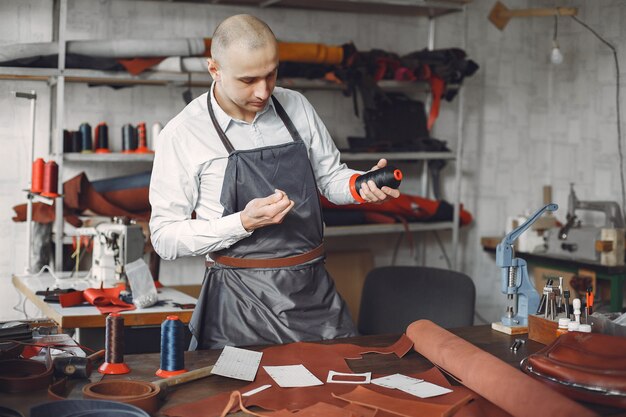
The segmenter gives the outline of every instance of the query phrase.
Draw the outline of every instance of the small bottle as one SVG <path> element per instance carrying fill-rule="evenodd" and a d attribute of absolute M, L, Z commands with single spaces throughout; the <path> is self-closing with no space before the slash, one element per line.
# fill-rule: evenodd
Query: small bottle
<path fill-rule="evenodd" d="M 568 325 L 570 324 L 571 320 L 568 318 L 559 318 L 558 323 L 558 327 L 556 331 L 556 336 L 558 337 L 568 332 Z"/>
<path fill-rule="evenodd" d="M 581 303 L 580 299 L 576 298 L 573 301 L 573 313 L 575 318 L 575 322 L 580 323 L 581 308 Z"/>
<path fill-rule="evenodd" d="M 587 324 L 580 324 L 578 327 L 578 331 L 581 332 L 587 333 L 591 333 L 591 325 Z"/>

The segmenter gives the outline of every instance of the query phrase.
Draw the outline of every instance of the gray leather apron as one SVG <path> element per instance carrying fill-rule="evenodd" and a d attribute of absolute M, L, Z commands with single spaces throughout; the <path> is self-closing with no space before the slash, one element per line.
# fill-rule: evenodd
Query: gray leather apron
<path fill-rule="evenodd" d="M 224 265 L 217 262 L 206 271 L 201 293 L 189 325 L 192 335 L 190 350 L 220 348 L 226 345 L 242 346 L 318 340 L 354 336 L 356 331 L 345 303 L 336 291 L 334 284 L 324 267 L 324 257 L 320 256 L 310 261 L 293 266 L 262 268 L 243 268 Z M 294 142 L 248 150 L 235 150 L 216 120 L 209 95 L 207 97 L 209 111 L 215 129 L 229 154 L 220 201 L 224 208 L 224 216 L 242 211 L 251 199 L 269 196 L 277 189 L 284 191 L 295 204 L 282 223 L 256 229 L 252 235 L 215 254 L 239 259 L 280 259 L 308 253 L 321 245 L 323 238 L 323 223 L 317 185 L 304 142 L 280 103 L 272 96 L 276 110 L 292 137 Z"/>

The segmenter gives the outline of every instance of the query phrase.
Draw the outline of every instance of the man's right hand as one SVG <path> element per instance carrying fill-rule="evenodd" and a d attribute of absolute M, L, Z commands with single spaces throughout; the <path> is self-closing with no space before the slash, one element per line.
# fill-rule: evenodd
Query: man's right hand
<path fill-rule="evenodd" d="M 293 207 L 295 203 L 289 199 L 287 195 L 282 190 L 276 190 L 274 194 L 264 198 L 258 198 L 251 200 L 240 214 L 242 225 L 248 232 L 266 226 L 281 223 L 286 215 Z"/>

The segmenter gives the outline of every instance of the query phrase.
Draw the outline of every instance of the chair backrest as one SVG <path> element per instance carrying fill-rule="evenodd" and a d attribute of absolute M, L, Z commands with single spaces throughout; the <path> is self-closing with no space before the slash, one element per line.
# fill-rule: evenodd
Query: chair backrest
<path fill-rule="evenodd" d="M 471 278 L 464 274 L 455 271 L 426 267 L 397 266 L 376 268 L 369 272 L 365 280 L 361 300 L 358 327 L 361 334 L 403 333 L 409 324 L 419 319 L 428 319 L 445 328 L 469 326 L 473 325 L 475 298 L 475 287 Z"/>

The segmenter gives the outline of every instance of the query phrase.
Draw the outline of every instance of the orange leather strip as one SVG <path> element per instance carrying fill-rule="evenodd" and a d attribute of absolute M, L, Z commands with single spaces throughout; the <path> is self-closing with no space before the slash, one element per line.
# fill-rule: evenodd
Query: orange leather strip
<path fill-rule="evenodd" d="M 242 268 L 279 268 L 299 265 L 311 261 L 324 255 L 324 246 L 322 244 L 310 251 L 299 255 L 283 258 L 254 259 L 244 258 L 238 258 L 223 256 L 216 253 L 211 253 L 211 258 L 217 263 L 227 266 Z"/>

